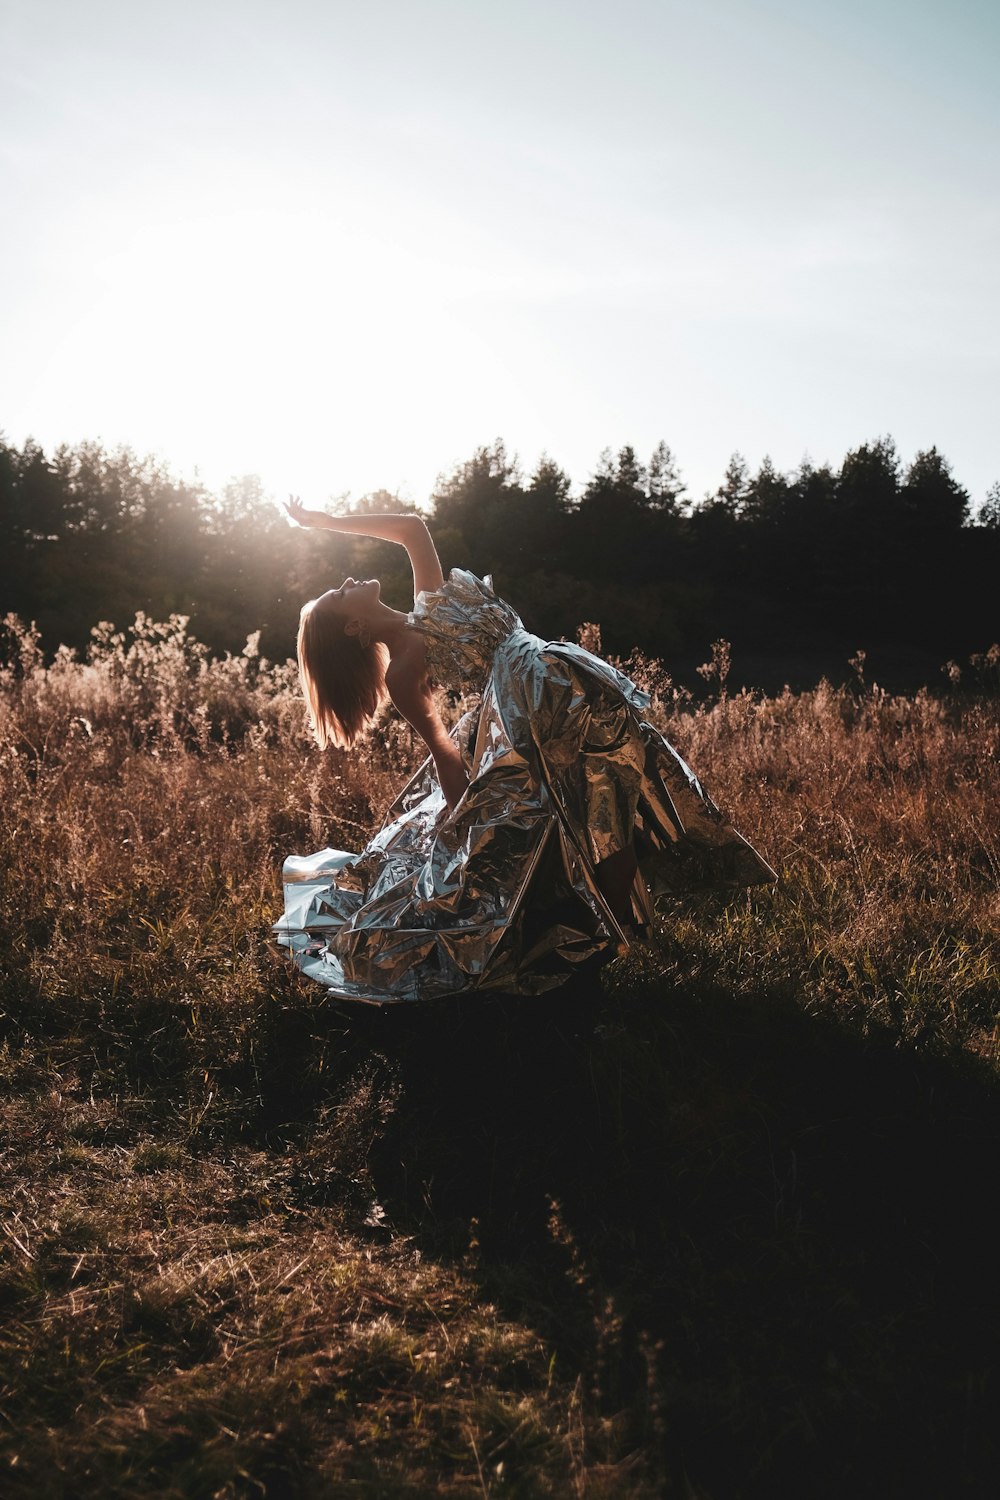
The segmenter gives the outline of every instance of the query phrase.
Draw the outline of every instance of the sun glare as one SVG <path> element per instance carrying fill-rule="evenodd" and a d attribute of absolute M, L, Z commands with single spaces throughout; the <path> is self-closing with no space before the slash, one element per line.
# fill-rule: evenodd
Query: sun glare
<path fill-rule="evenodd" d="M 208 483 L 225 482 L 238 454 L 244 470 L 257 469 L 279 488 L 287 481 L 338 492 L 398 484 L 426 465 L 424 455 L 444 425 L 474 426 L 503 404 L 504 371 L 477 331 L 474 295 L 490 275 L 471 272 L 466 261 L 366 230 L 362 210 L 351 224 L 343 213 L 282 217 L 207 214 L 178 223 L 150 220 L 134 229 L 125 244 L 95 265 L 96 296 L 65 327 L 46 370 L 50 397 L 80 405 L 83 430 L 107 435 L 107 414 L 136 447 L 147 441 L 177 465 L 197 465 Z M 437 462 L 450 458 L 448 441 L 437 437 Z"/>

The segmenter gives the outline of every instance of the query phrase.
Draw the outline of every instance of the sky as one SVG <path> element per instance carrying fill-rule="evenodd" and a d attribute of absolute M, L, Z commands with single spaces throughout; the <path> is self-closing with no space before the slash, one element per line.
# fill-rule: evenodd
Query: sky
<path fill-rule="evenodd" d="M 297 491 L 309 504 L 384 488 L 423 504 L 439 475 L 501 435 L 529 472 L 545 452 L 583 485 L 604 448 L 632 444 L 643 458 L 665 438 L 696 501 L 719 484 L 731 452 L 790 471 L 805 457 L 837 464 L 851 447 L 889 432 L 905 461 L 936 444 L 977 505 L 1000 474 L 1000 7 L 992 0 L 545 0 L 171 0 L 2 0 L 0 15 L 0 427 L 8 442 L 127 444 L 214 488 L 253 472 L 275 496 Z"/>

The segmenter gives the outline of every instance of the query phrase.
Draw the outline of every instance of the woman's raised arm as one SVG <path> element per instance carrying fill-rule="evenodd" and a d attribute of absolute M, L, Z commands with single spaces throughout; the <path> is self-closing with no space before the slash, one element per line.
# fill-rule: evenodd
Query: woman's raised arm
<path fill-rule="evenodd" d="M 325 512 L 306 509 L 297 497 L 290 497 L 284 508 L 290 518 L 300 526 L 365 536 L 402 545 L 407 551 L 413 574 L 415 595 L 422 591 L 432 591 L 441 587 L 443 580 L 441 565 L 430 533 L 422 518 L 413 514 L 388 513 L 365 515 L 330 515 Z"/>

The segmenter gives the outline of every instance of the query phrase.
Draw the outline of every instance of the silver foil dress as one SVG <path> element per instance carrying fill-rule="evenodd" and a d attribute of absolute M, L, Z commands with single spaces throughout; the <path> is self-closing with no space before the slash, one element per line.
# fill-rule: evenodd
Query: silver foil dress
<path fill-rule="evenodd" d="M 466 715 L 453 732 L 465 760 L 470 785 L 458 805 L 449 811 L 428 758 L 399 794 L 378 833 L 360 853 L 331 850 L 285 860 L 285 914 L 274 930 L 303 972 L 345 999 L 374 1003 L 415 1001 L 479 990 L 534 995 L 560 984 L 581 964 L 623 936 L 595 881 L 595 865 L 634 841 L 640 869 L 632 893 L 637 921 L 648 921 L 657 893 L 772 882 L 775 873 L 720 813 L 678 753 L 642 716 L 649 696 L 607 663 L 572 643 L 543 641 L 526 630 L 512 608 L 494 594 L 490 581 L 456 568 L 438 592 L 419 594 L 408 623 L 423 634 L 430 677 L 443 687 L 481 692 L 479 710 Z"/>

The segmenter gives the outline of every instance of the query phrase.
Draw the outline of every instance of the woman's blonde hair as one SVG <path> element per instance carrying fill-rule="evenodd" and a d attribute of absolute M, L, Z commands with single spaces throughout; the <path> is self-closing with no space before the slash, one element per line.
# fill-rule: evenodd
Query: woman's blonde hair
<path fill-rule="evenodd" d="M 318 601 L 313 599 L 302 608 L 297 639 L 297 651 L 301 680 L 314 735 L 322 750 L 330 744 L 348 748 L 373 720 L 389 696 L 384 679 L 389 657 L 387 648 L 378 640 L 362 645 L 360 636 L 345 633 L 343 618 L 316 608 Z"/>

